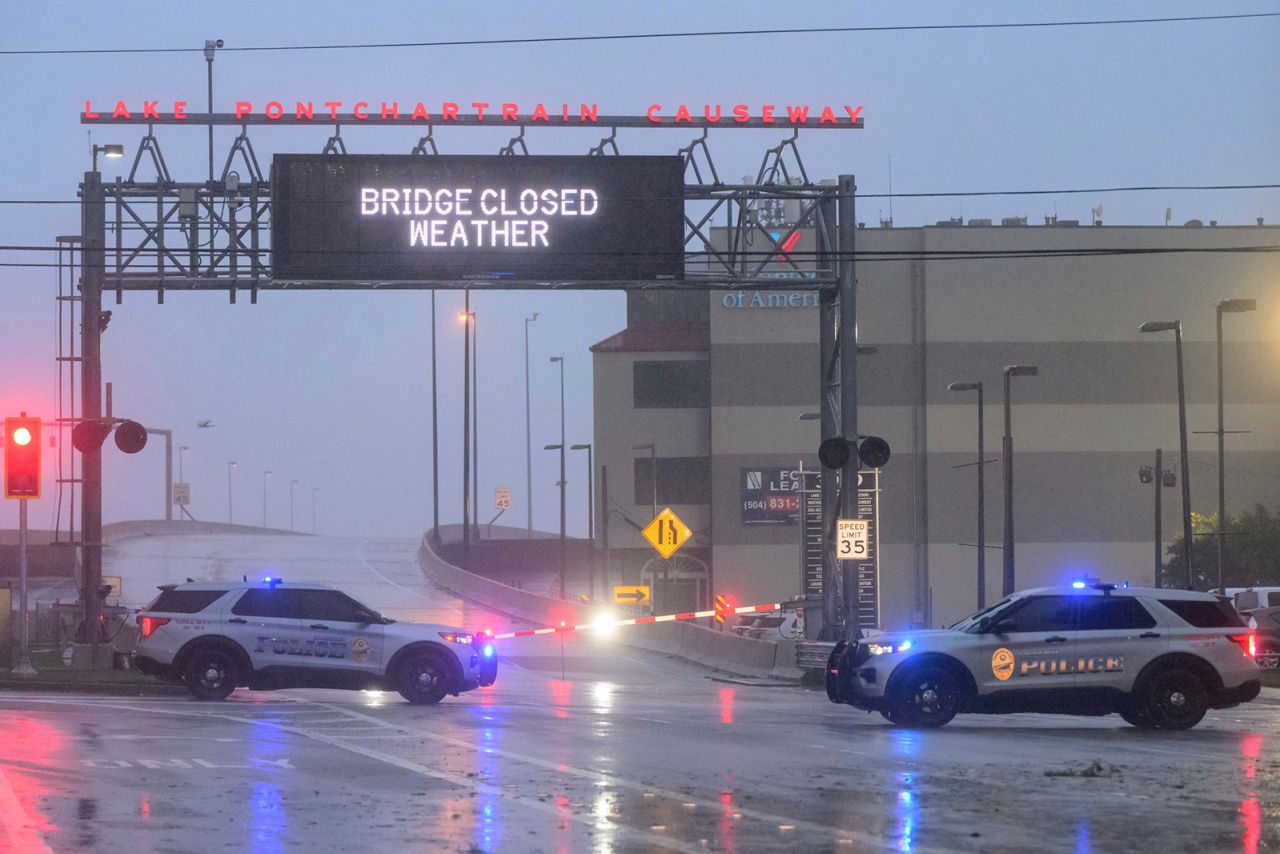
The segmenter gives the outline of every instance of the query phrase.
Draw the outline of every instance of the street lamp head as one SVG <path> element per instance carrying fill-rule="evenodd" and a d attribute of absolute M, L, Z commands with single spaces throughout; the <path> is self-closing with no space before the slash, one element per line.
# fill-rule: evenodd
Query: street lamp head
<path fill-rule="evenodd" d="M 583 444 L 574 444 L 570 446 L 570 450 L 590 450 L 592 446 L 590 443 L 585 443 Z"/>
<path fill-rule="evenodd" d="M 970 391 L 981 390 L 983 386 L 981 382 L 952 382 L 946 388 L 951 391 Z"/>
<path fill-rule="evenodd" d="M 531 317 L 526 319 L 526 322 L 535 322 L 539 316 L 539 312 L 534 312 Z"/>
<path fill-rule="evenodd" d="M 238 463 L 233 461 L 231 461 L 230 463 L 229 461 L 229 466 L 235 468 L 233 467 L 238 467 Z"/>
<path fill-rule="evenodd" d="M 1229 299 L 1218 302 L 1218 311 L 1226 313 L 1239 313 L 1250 312 L 1256 310 L 1257 304 L 1256 299 Z"/>
<path fill-rule="evenodd" d="M 555 363 L 559 362 L 563 362 L 563 356 L 553 356 L 549 358 L 549 362 Z"/>
<path fill-rule="evenodd" d="M 806 412 L 798 415 L 797 418 L 800 421 L 806 421 L 819 420 L 821 417 L 821 413 L 811 412 Z"/>
<path fill-rule="evenodd" d="M 1038 376 L 1038 366 L 1030 365 L 1009 365 L 1004 368 L 1005 376 Z"/>
<path fill-rule="evenodd" d="M 1180 329 L 1180 321 L 1148 321 L 1140 325 L 1139 332 L 1144 333 L 1171 331 L 1175 331 Z"/>
<path fill-rule="evenodd" d="M 560 450 L 563 446 L 559 444 L 548 444 L 544 446 L 544 450 Z"/>

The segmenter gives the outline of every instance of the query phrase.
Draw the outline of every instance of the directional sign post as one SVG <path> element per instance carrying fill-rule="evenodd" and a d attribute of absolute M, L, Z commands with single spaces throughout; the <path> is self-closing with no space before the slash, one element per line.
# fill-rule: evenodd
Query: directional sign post
<path fill-rule="evenodd" d="M 614 585 L 613 590 L 613 602 L 617 604 L 650 605 L 650 587 L 646 585 Z"/>
<path fill-rule="evenodd" d="M 668 559 L 692 538 L 693 532 L 667 506 L 642 530 L 642 535 L 664 559 Z"/>

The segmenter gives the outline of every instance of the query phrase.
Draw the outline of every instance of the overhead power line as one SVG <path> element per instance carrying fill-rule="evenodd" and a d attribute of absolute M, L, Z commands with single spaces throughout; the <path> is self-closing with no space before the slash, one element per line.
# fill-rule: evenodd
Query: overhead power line
<path fill-rule="evenodd" d="M 231 46 L 219 48 L 219 52 L 319 51 L 528 45 L 566 43 L 693 39 L 703 38 L 938 31 L 1059 28 L 1223 21 L 1280 17 L 1280 12 L 1142 18 L 977 23 L 753 29 L 602 34 L 593 35 L 449 40 L 417 42 L 345 43 L 286 45 Z M 204 47 L 158 47 L 154 48 L 69 48 L 0 50 L 0 56 L 191 53 L 201 53 Z"/>
<path fill-rule="evenodd" d="M 854 199 L 952 198 L 957 197 L 1014 196 L 1117 193 L 1128 192 L 1177 191 L 1218 191 L 1280 189 L 1280 183 L 1250 183 L 1245 184 L 1191 185 L 1161 185 L 1015 190 L 946 191 L 908 193 L 854 193 Z M 80 199 L 0 199 L 0 205 L 46 205 L 81 204 Z M 762 189 L 795 190 L 794 185 L 760 185 Z M 668 198 L 663 196 L 644 196 L 644 200 L 658 201 Z M 616 201 L 639 200 L 623 197 L 610 197 Z M 839 198 L 842 194 L 832 191 L 831 198 Z M 294 200 L 292 204 L 304 204 L 306 200 Z M 709 201 L 705 199 L 692 199 L 691 201 Z M 325 199 L 315 203 L 328 204 Z"/>

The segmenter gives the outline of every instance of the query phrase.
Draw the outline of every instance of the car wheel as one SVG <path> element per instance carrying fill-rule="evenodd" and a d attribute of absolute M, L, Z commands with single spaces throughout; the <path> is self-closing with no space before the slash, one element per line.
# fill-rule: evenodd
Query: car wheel
<path fill-rule="evenodd" d="M 207 646 L 196 650 L 191 656 L 184 672 L 184 681 L 190 693 L 198 699 L 205 700 L 222 700 L 231 694 L 237 685 L 241 675 L 241 669 L 237 658 L 233 652 L 222 646 Z"/>
<path fill-rule="evenodd" d="M 405 699 L 414 704 L 426 705 L 438 703 L 448 692 L 448 669 L 437 655 L 425 653 L 413 656 L 400 667 L 398 682 L 398 690 Z"/>
<path fill-rule="evenodd" d="M 1192 671 L 1181 669 L 1170 669 L 1156 674 L 1150 681 L 1145 692 L 1143 710 L 1154 726 L 1165 729 L 1184 730 L 1195 726 L 1205 715 L 1208 705 L 1207 692 L 1201 679 Z"/>
<path fill-rule="evenodd" d="M 898 680 L 894 693 L 892 707 L 884 716 L 896 724 L 913 727 L 936 728 L 947 724 L 959 711 L 962 695 L 961 682 L 952 671 L 942 666 L 926 665 L 911 669 Z"/>
<path fill-rule="evenodd" d="M 1126 706 L 1118 710 L 1123 720 L 1135 727 L 1142 729 L 1151 729 L 1155 728 L 1155 724 L 1146 713 L 1133 706 Z"/>

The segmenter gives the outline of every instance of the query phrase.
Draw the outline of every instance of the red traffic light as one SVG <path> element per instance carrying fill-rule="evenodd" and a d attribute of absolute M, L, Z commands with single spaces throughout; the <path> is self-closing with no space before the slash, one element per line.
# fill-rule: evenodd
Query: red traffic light
<path fill-rule="evenodd" d="M 22 417 L 6 418 L 4 422 L 5 456 L 4 470 L 5 476 L 5 497 L 13 499 L 28 499 L 39 498 L 41 494 L 41 449 L 40 445 L 41 427 L 40 418 Z"/>

